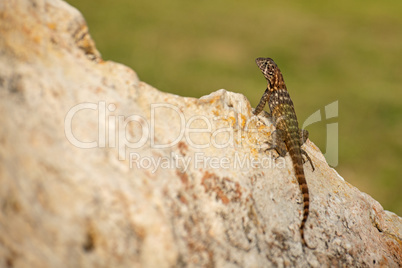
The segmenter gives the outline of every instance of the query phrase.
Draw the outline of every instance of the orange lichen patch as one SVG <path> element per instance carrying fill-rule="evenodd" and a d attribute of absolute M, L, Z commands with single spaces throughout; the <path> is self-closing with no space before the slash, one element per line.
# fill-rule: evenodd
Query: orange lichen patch
<path fill-rule="evenodd" d="M 319 148 L 313 143 L 311 141 L 309 145 L 316 151 L 320 152 Z"/>
<path fill-rule="evenodd" d="M 228 117 L 227 121 L 229 122 L 231 127 L 233 127 L 234 126 L 236 122 L 236 118 L 232 117 L 234 116 L 229 116 L 231 117 Z"/>
<path fill-rule="evenodd" d="M 242 195 L 241 187 L 239 183 L 237 181 L 235 184 L 236 187 L 235 192 L 240 200 L 241 197 Z"/>
<path fill-rule="evenodd" d="M 216 94 L 213 98 L 210 98 L 209 103 L 212 104 L 218 100 L 219 100 L 221 99 L 221 95 Z"/>
<path fill-rule="evenodd" d="M 216 95 L 211 96 L 213 95 L 208 96 L 208 98 L 203 98 L 196 100 L 201 104 L 205 104 L 205 103 L 210 105 L 214 103 L 215 102 L 220 100 L 222 96 L 218 94 L 214 94 Z M 220 110 L 222 109 L 220 107 L 216 107 Z"/>
<path fill-rule="evenodd" d="M 179 195 L 179 200 L 184 204 L 188 204 L 188 200 L 182 195 Z"/>
<path fill-rule="evenodd" d="M 181 140 L 178 144 L 178 147 L 181 155 L 185 156 L 188 150 L 188 148 L 187 144 L 182 141 Z"/>
<path fill-rule="evenodd" d="M 380 265 L 377 267 L 390 267 L 390 265 L 386 257 L 384 256 L 382 256 L 382 259 L 378 261 L 378 265 Z"/>
<path fill-rule="evenodd" d="M 41 36 L 35 35 L 35 37 L 34 35 L 32 39 L 35 43 L 40 44 L 42 39 Z"/>
<path fill-rule="evenodd" d="M 56 24 L 54 23 L 48 23 L 47 26 L 49 29 L 54 30 L 56 29 Z"/>
<path fill-rule="evenodd" d="M 222 189 L 218 187 L 216 182 L 220 179 L 216 175 L 208 172 L 206 172 L 203 177 L 202 180 L 202 184 L 204 187 L 206 193 L 211 192 L 211 191 L 216 193 L 218 199 L 219 198 L 222 202 L 225 205 L 229 203 L 229 200 L 227 196 L 223 193 Z"/>
<path fill-rule="evenodd" d="M 267 132 L 271 133 L 270 132 L 267 127 L 266 125 L 260 124 L 262 125 L 258 125 L 257 127 L 259 131 Z"/>
<path fill-rule="evenodd" d="M 95 88 L 95 93 L 98 94 L 103 93 L 104 92 L 103 88 L 98 86 L 98 87 Z"/>
<path fill-rule="evenodd" d="M 219 179 L 216 175 L 208 172 L 205 172 L 204 175 L 201 180 L 201 184 L 203 185 L 206 192 L 207 192 L 213 187 L 210 187 L 209 182 L 210 181 L 214 181 L 218 179 Z"/>
<path fill-rule="evenodd" d="M 213 192 L 216 194 L 216 198 L 226 205 L 230 202 L 239 202 L 242 195 L 242 189 L 239 183 L 235 183 L 227 177 L 221 178 L 212 173 L 206 172 L 202 179 L 202 184 L 207 194 L 209 192 Z"/>
<path fill-rule="evenodd" d="M 181 182 L 185 185 L 186 188 L 188 185 L 188 175 L 185 173 L 183 173 L 178 170 L 176 170 L 176 175 L 180 178 Z"/>
<path fill-rule="evenodd" d="M 252 148 L 251 151 L 251 155 L 252 153 L 253 157 L 257 157 L 259 153 L 259 152 L 256 148 Z"/>
<path fill-rule="evenodd" d="M 247 119 L 245 115 L 241 114 L 240 115 L 240 120 L 239 124 L 241 128 L 244 128 L 247 121 Z"/>
<path fill-rule="evenodd" d="M 388 252 L 393 255 L 393 256 L 398 263 L 400 262 L 402 258 L 401 259 L 402 253 L 402 241 L 394 240 L 389 240 L 385 242 L 388 248 Z M 392 238 L 396 239 L 393 237 L 392 237 Z"/>
<path fill-rule="evenodd" d="M 217 191 L 217 195 L 219 199 L 220 198 L 223 204 L 227 205 L 230 201 L 228 197 L 224 194 L 222 190 L 218 189 Z"/>

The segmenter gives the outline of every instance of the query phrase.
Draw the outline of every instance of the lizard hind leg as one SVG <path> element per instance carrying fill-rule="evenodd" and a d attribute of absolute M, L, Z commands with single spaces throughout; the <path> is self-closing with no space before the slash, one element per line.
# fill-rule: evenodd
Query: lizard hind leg
<path fill-rule="evenodd" d="M 307 140 L 309 136 L 309 132 L 308 131 L 304 129 L 300 129 L 299 131 L 300 143 L 301 145 L 305 143 Z M 315 168 L 310 157 L 309 156 L 302 148 L 301 151 L 301 152 L 306 158 L 310 163 L 313 171 L 315 170 Z M 303 159 L 303 163 L 307 162 L 305 161 L 307 160 Z"/>
<path fill-rule="evenodd" d="M 303 129 L 299 129 L 300 144 L 302 145 L 303 144 L 306 142 L 309 136 L 309 132 L 307 130 Z"/>
<path fill-rule="evenodd" d="M 268 143 L 270 144 L 270 147 L 265 150 L 266 151 L 275 149 L 279 155 L 279 156 L 283 157 L 286 155 L 287 151 L 285 141 L 284 143 L 285 137 L 285 132 L 280 129 L 278 129 L 274 131 L 271 136 L 272 138 L 272 142 Z"/>
<path fill-rule="evenodd" d="M 313 171 L 315 171 L 315 168 L 310 157 L 307 153 L 307 152 L 302 149 L 301 150 L 302 156 L 303 154 L 310 163 Z M 304 163 L 307 161 L 303 159 Z"/>

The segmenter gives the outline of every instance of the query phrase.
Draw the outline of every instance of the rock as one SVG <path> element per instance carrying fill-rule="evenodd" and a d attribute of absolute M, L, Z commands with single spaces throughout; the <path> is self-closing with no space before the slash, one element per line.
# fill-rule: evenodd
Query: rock
<path fill-rule="evenodd" d="M 311 196 L 311 209 L 306 231 L 306 241 L 317 249 L 302 248 L 299 230 L 302 206 L 301 197 L 289 156 L 279 159 L 275 153 L 264 153 L 264 146 L 274 128 L 266 115 L 253 116 L 249 102 L 243 95 L 221 90 L 199 99 L 182 97 L 158 91 L 138 79 L 134 71 L 118 63 L 103 61 L 90 36 L 84 20 L 78 11 L 60 0 L 17 0 L 0 2 L 0 160 L 0 267 L 218 267 L 309 266 L 379 266 L 396 267 L 402 265 L 402 219 L 393 213 L 384 210 L 379 203 L 346 182 L 327 163 L 318 148 L 309 141 L 303 146 L 313 160 L 316 170 L 312 171 L 310 165 L 304 165 Z"/>

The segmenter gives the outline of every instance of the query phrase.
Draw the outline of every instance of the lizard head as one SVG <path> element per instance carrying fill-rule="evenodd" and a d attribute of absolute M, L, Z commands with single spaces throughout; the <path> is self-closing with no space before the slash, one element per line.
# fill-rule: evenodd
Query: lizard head
<path fill-rule="evenodd" d="M 274 61 L 270 58 L 263 58 L 261 57 L 256 59 L 256 63 L 266 79 L 267 79 L 269 88 L 272 89 L 280 83 L 283 79 L 280 71 L 278 67 Z"/>

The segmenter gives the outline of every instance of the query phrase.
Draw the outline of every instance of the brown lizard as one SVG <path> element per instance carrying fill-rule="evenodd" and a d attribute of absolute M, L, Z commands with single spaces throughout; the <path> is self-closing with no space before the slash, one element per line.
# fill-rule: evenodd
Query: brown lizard
<path fill-rule="evenodd" d="M 300 147 L 308 139 L 308 134 L 307 130 L 299 130 L 298 123 L 293 103 L 288 92 L 281 72 L 274 61 L 270 58 L 257 58 L 256 62 L 259 68 L 267 80 L 268 85 L 259 103 L 253 113 L 257 115 L 262 111 L 266 103 L 268 103 L 272 118 L 276 129 L 272 134 L 272 146 L 266 150 L 275 149 L 281 157 L 284 157 L 288 151 L 292 160 L 295 173 L 303 198 L 303 216 L 300 227 L 301 240 L 303 245 L 309 247 L 306 243 L 304 236 L 304 229 L 309 213 L 309 192 L 304 173 L 303 165 L 304 161 L 302 155 L 306 156 L 314 171 L 314 167 L 310 158 L 306 152 Z"/>

